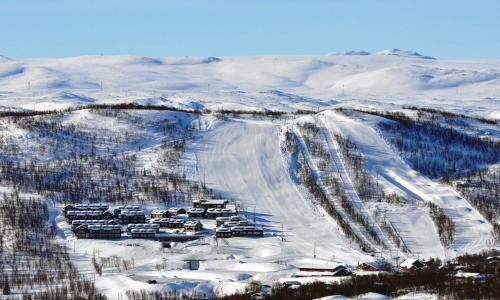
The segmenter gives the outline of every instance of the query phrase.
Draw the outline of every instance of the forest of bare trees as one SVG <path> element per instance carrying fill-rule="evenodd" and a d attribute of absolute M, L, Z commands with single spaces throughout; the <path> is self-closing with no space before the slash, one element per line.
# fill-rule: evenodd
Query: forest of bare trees
<path fill-rule="evenodd" d="M 279 284 L 273 285 L 272 293 L 264 298 L 270 300 L 291 300 L 314 299 L 334 295 L 341 295 L 354 298 L 372 291 L 390 297 L 397 297 L 405 295 L 420 292 L 422 297 L 427 297 L 430 293 L 440 299 L 464 300 L 473 299 L 498 299 L 498 290 L 500 290 L 500 264 L 487 264 L 486 258 L 500 254 L 497 250 L 478 254 L 462 256 L 444 263 L 438 259 L 431 259 L 426 262 L 426 267 L 421 270 L 414 272 L 384 273 L 360 276 L 354 276 L 344 280 L 328 283 L 318 281 L 307 283 L 295 288 L 289 288 Z M 462 278 L 455 275 L 459 267 L 466 272 L 480 272 L 484 275 L 483 279 L 476 280 L 469 278 Z M 246 300 L 252 297 L 247 294 L 240 293 L 217 298 L 223 300 Z"/>
<path fill-rule="evenodd" d="M 105 299 L 96 289 L 93 282 L 82 277 L 70 260 L 69 255 L 66 248 L 55 240 L 57 230 L 54 224 L 49 222 L 49 214 L 47 205 L 39 199 L 22 196 L 17 192 L 2 194 L 0 201 L 0 285 L 5 296 L 12 293 L 21 294 L 23 299 Z"/>
<path fill-rule="evenodd" d="M 54 204 L 106 202 L 111 204 L 151 202 L 173 205 L 189 201 L 194 197 L 214 197 L 212 193 L 203 183 L 190 180 L 178 162 L 194 132 L 190 121 L 196 117 L 187 112 L 166 112 L 163 119 L 156 111 L 150 111 L 160 117 L 149 118 L 133 111 L 95 107 L 87 110 L 91 117 L 109 119 L 121 125 L 120 129 L 104 128 L 96 130 L 85 122 L 67 122 L 75 111 L 51 112 L 32 114 L 5 114 L 0 117 L 0 183 L 15 192 L 4 194 L 0 200 L 0 257 L 0 284 L 4 294 L 21 293 L 23 299 L 104 299 L 95 288 L 92 280 L 81 276 L 71 262 L 66 248 L 56 240 L 57 228 L 49 219 L 47 203 Z M 150 167 L 141 167 L 141 153 L 144 133 L 160 140 Z M 110 266 L 127 270 L 134 262 L 98 257 L 93 264 L 97 271 Z M 35 195 L 27 198 L 24 194 Z"/>

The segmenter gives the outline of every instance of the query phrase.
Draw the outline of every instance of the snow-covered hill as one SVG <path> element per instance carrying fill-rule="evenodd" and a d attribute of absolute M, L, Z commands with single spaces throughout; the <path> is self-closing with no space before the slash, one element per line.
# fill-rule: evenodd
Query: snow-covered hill
<path fill-rule="evenodd" d="M 398 122 L 378 115 L 371 108 L 397 110 L 415 118 L 424 111 L 401 106 L 426 106 L 465 114 L 438 119 L 429 112 L 428 118 L 472 137 L 500 139 L 498 123 L 469 116 L 500 119 L 500 61 L 447 61 L 409 51 L 387 50 L 376 53 L 357 51 L 322 56 L 252 57 L 181 57 L 153 58 L 137 56 L 86 56 L 52 59 L 15 60 L 0 56 L 0 111 L 15 109 L 41 110 L 98 104 L 132 103 L 195 109 L 199 111 L 173 111 L 158 107 L 106 106 L 69 110 L 32 117 L 3 115 L 0 119 L 0 188 L 9 191 L 15 188 L 37 195 L 50 204 L 50 218 L 57 224 L 58 240 L 72 250 L 71 259 L 84 276 L 95 277 L 92 256 L 106 258 L 116 255 L 136 265 L 124 272 L 108 268 L 96 280 L 96 287 L 111 299 L 123 299 L 123 285 L 132 290 L 206 290 L 221 295 L 243 290 L 252 279 L 268 284 L 290 279 L 301 265 L 331 266 L 342 264 L 350 267 L 380 258 L 397 265 L 399 259 L 410 257 L 451 259 L 459 255 L 478 252 L 495 246 L 494 221 L 448 184 L 415 171 L 380 130 L 380 122 Z M 156 241 L 100 240 L 77 239 L 59 212 L 68 195 L 60 192 L 64 189 L 74 191 L 75 201 L 108 201 L 112 204 L 139 203 L 149 212 L 154 207 L 191 206 L 191 199 L 215 196 L 235 201 L 243 215 L 263 227 L 264 237 L 256 239 L 240 237 L 218 240 L 207 237 L 195 242 L 172 244 L 170 250 L 163 249 Z M 453 238 L 448 244 L 443 242 L 443 233 L 427 203 L 442 211 L 441 217 L 453 224 Z M 360 170 L 355 170 L 340 145 L 343 138 L 351 143 L 354 155 L 359 154 Z M 359 193 L 359 185 L 370 184 L 371 177 L 379 193 L 368 200 Z M 201 258 L 199 270 L 187 270 L 186 261 Z M 307 108 L 307 113 L 263 114 L 268 110 L 293 111 Z M 209 232 L 214 232 L 214 220 L 202 220 Z M 231 109 L 257 112 L 253 114 L 223 112 Z M 363 111 L 334 109 L 340 107 L 355 108 L 364 107 Z M 314 136 L 306 135 L 305 123 L 309 124 Z M 499 145 L 492 142 L 487 149 L 497 150 Z M 307 277 L 293 280 L 311 281 L 317 278 Z M 324 277 L 323 281 L 336 281 L 340 278 Z M 478 156 L 477 161 L 492 164 Z M 337 179 L 339 189 L 332 188 Z M 146 283 L 154 279 L 157 286 Z M 288 149 L 290 139 L 296 142 Z M 435 135 L 428 135 L 429 144 Z"/>
<path fill-rule="evenodd" d="M 40 109 L 51 105 L 64 106 L 92 102 L 135 101 L 139 99 L 151 103 L 201 103 L 210 107 L 256 107 L 279 108 L 314 107 L 336 104 L 338 100 L 343 105 L 415 104 L 446 108 L 494 118 L 498 118 L 500 104 L 500 61 L 454 61 L 438 59 L 410 51 L 386 50 L 373 54 L 357 51 L 321 56 L 199 57 L 179 57 L 153 58 L 138 56 L 85 56 L 62 58 L 15 60 L 2 57 L 0 61 L 0 105 Z"/>

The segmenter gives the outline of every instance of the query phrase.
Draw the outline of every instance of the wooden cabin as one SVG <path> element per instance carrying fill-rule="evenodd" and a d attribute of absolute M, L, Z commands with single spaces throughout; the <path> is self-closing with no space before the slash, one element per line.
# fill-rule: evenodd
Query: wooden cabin
<path fill-rule="evenodd" d="M 225 222 L 229 222 L 230 220 L 230 218 L 228 217 L 217 217 L 216 220 L 216 226 L 218 227 L 222 226 Z"/>
<path fill-rule="evenodd" d="M 230 228 L 217 228 L 215 234 L 216 237 L 219 238 L 230 238 L 232 236 Z"/>
<path fill-rule="evenodd" d="M 186 232 L 190 232 L 194 233 L 198 231 L 202 230 L 203 226 L 201 222 L 197 220 L 198 221 L 188 221 L 184 223 L 184 227 L 186 231 Z"/>
<path fill-rule="evenodd" d="M 67 212 L 72 211 L 99 211 L 103 212 L 109 209 L 109 205 L 102 203 L 99 203 L 95 204 L 75 204 L 67 205 L 63 208 L 63 212 L 66 218 Z"/>
<path fill-rule="evenodd" d="M 155 230 L 156 234 L 160 232 L 160 226 L 159 224 L 151 223 L 147 223 L 145 224 L 128 224 L 127 229 L 128 232 L 130 232 L 134 229 L 151 229 Z"/>
<path fill-rule="evenodd" d="M 125 206 L 117 206 L 119 207 L 114 208 L 113 213 L 114 213 L 114 217 L 117 218 L 119 218 L 120 217 L 121 211 L 125 210 Z"/>
<path fill-rule="evenodd" d="M 352 272 L 342 265 L 334 266 L 320 266 L 314 265 L 316 266 L 299 266 L 299 272 L 294 275 L 294 277 L 312 277 L 333 276 L 348 276 L 352 275 Z"/>
<path fill-rule="evenodd" d="M 63 207 L 62 211 L 65 217 L 67 216 L 67 212 L 71 211 L 75 211 L 77 210 L 75 206 L 76 205 L 67 205 Z"/>
<path fill-rule="evenodd" d="M 370 262 L 365 262 L 358 264 L 358 267 L 356 267 L 360 270 L 367 271 L 382 271 L 387 269 L 388 265 L 386 261 L 382 260 L 376 260 L 378 261 Z"/>
<path fill-rule="evenodd" d="M 77 210 L 74 210 L 66 212 L 66 217 L 69 222 L 71 222 L 75 220 L 103 220 L 104 218 L 103 214 L 101 211 L 91 210 L 87 211 Z"/>
<path fill-rule="evenodd" d="M 185 219 L 179 218 L 155 218 L 157 219 L 152 219 L 151 218 L 150 223 L 155 224 L 159 224 L 160 227 L 167 228 L 183 228 L 186 221 Z"/>
<path fill-rule="evenodd" d="M 495 265 L 500 264 L 500 256 L 491 256 L 486 258 L 486 264 L 491 265 Z"/>
<path fill-rule="evenodd" d="M 116 238 L 121 238 L 121 225 L 80 225 L 75 230 L 75 235 L 79 238 L 87 238 L 98 239 L 105 238 L 103 239 Z"/>
<path fill-rule="evenodd" d="M 114 218 L 114 214 L 108 210 L 103 212 L 102 213 L 103 219 L 107 220 L 110 221 L 108 220 L 113 220 Z"/>
<path fill-rule="evenodd" d="M 230 228 L 232 236 L 263 236 L 263 231 L 261 228 L 257 228 L 254 226 L 235 226 Z"/>
<path fill-rule="evenodd" d="M 237 215 L 232 215 L 234 216 L 224 217 L 217 217 L 216 220 L 216 225 L 217 227 L 222 226 L 226 223 L 233 224 L 235 224 L 231 226 L 244 225 L 254 225 L 241 216 Z"/>
<path fill-rule="evenodd" d="M 167 226 L 169 228 L 183 228 L 186 221 L 183 219 L 170 218 L 168 221 Z"/>
<path fill-rule="evenodd" d="M 235 221 L 226 221 L 228 222 L 224 222 L 221 227 L 227 228 L 236 227 L 234 226 L 239 226 L 239 222 Z"/>
<path fill-rule="evenodd" d="M 136 205 L 127 205 L 125 206 L 118 206 L 113 210 L 115 218 L 119 218 L 122 211 L 127 211 L 125 210 L 133 211 L 137 211 L 141 210 L 140 206 Z"/>
<path fill-rule="evenodd" d="M 85 226 L 86 227 L 89 225 L 111 225 L 113 224 L 108 224 L 108 221 L 106 220 L 73 220 L 71 224 L 71 230 L 74 231 L 75 231 L 77 227 L 81 226 Z"/>
<path fill-rule="evenodd" d="M 155 238 L 156 232 L 154 229 L 132 229 L 130 233 L 131 238 L 138 239 L 151 239 Z"/>
<path fill-rule="evenodd" d="M 200 208 L 205 210 L 212 208 L 225 208 L 228 203 L 228 201 L 227 200 L 209 199 L 204 199 L 200 200 L 193 200 L 193 207 L 196 208 Z"/>
<path fill-rule="evenodd" d="M 173 207 L 168 210 L 168 211 L 170 214 L 170 216 L 177 216 L 182 214 L 186 214 L 187 211 L 183 208 Z"/>
<path fill-rule="evenodd" d="M 425 267 L 425 264 L 421 261 L 418 259 L 412 258 L 408 258 L 404 260 L 399 266 L 400 271 L 406 272 L 419 270 Z"/>
<path fill-rule="evenodd" d="M 168 210 L 164 210 L 156 209 L 151 211 L 151 219 L 160 218 L 169 218 L 171 215 L 169 211 Z"/>
<path fill-rule="evenodd" d="M 169 218 L 154 218 L 156 219 L 151 219 L 150 222 L 152 224 L 157 224 L 161 227 L 168 227 Z"/>
<path fill-rule="evenodd" d="M 120 221 L 124 224 L 130 224 L 145 223 L 146 221 L 146 217 L 144 211 L 140 210 L 122 210 L 120 214 Z"/>
<path fill-rule="evenodd" d="M 211 209 L 207 209 L 206 216 L 207 218 L 211 218 L 215 219 L 218 217 L 227 217 L 236 216 L 237 214 L 236 210 L 232 209 L 222 208 L 209 208 Z"/>
<path fill-rule="evenodd" d="M 201 218 L 205 217 L 205 210 L 202 208 L 189 208 L 187 212 L 188 216 L 192 218 Z"/>

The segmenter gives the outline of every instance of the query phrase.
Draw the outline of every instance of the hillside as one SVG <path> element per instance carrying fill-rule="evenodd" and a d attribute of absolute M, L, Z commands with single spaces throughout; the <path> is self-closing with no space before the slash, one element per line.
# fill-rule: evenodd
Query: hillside
<path fill-rule="evenodd" d="M 498 118 L 500 91 L 500 61 L 455 61 L 436 59 L 409 51 L 388 50 L 377 53 L 351 52 L 321 56 L 199 57 L 179 57 L 153 58 L 137 56 L 87 56 L 60 58 L 20 60 L 0 59 L 0 100 L 3 107 L 20 107 L 32 109 L 104 102 L 140 101 L 151 104 L 173 104 L 181 106 L 243 108 L 291 109 L 299 107 L 319 107 L 337 104 L 352 106 L 357 105 L 379 106 L 397 104 L 402 105 L 416 102 L 421 106 L 429 106 L 494 118 Z"/>
<path fill-rule="evenodd" d="M 388 50 L 371 54 L 363 51 L 310 57 L 184 57 L 153 58 L 134 56 L 87 56 L 51 59 L 12 60 L 0 56 L 0 215 L 6 223 L 0 230 L 1 282 L 15 293 L 41 293 L 49 298 L 64 288 L 79 296 L 97 299 L 98 291 L 110 299 L 134 299 L 134 293 L 207 298 L 241 292 L 258 281 L 268 293 L 270 285 L 291 282 L 335 282 L 390 270 L 397 271 L 399 263 L 406 258 L 450 262 L 458 257 L 500 247 L 500 216 L 498 212 L 500 147 L 500 61 L 448 61 L 409 51 Z M 76 230 L 89 230 L 89 225 L 74 228 L 66 211 L 67 205 L 105 202 L 111 219 L 120 237 L 84 236 Z M 132 231 L 124 205 L 135 205 L 145 219 L 167 224 L 150 236 L 132 235 L 151 233 L 145 229 Z M 198 200 L 221 201 L 238 217 L 221 223 L 206 209 L 191 215 Z M 203 227 L 188 233 L 188 223 L 200 221 Z M 152 217 L 159 210 L 169 218 Z M 345 273 L 330 271 L 341 265 Z M 31 221 L 23 223 L 25 211 Z M 61 275 L 55 280 L 51 268 Z M 176 228 L 174 219 L 184 222 Z M 374 269 L 362 269 L 362 262 Z M 33 246 L 42 240 L 44 247 Z"/>

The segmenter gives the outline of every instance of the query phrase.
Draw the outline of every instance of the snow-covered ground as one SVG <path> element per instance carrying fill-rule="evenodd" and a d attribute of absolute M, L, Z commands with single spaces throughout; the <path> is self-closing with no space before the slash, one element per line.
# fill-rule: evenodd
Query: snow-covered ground
<path fill-rule="evenodd" d="M 19 61 L 0 58 L 0 110 L 24 108 L 31 110 L 56 109 L 85 104 L 130 102 L 198 109 L 271 109 L 289 111 L 299 109 L 324 109 L 315 117 L 302 117 L 321 126 L 327 146 L 350 200 L 370 220 L 375 210 L 382 210 L 409 250 L 408 256 L 449 258 L 486 249 L 491 241 L 491 225 L 463 198 L 451 188 L 414 171 L 392 149 L 375 129 L 378 117 L 349 118 L 329 109 L 335 107 L 371 107 L 397 109 L 404 105 L 427 106 L 500 120 L 500 61 L 448 61 L 421 56 L 414 53 L 392 50 L 373 54 L 357 52 L 320 56 L 284 57 L 199 57 L 151 58 L 135 56 L 87 56 L 56 59 L 35 59 Z M 186 291 L 221 295 L 243 290 L 250 280 L 259 280 L 267 284 L 292 278 L 300 265 L 354 265 L 374 259 L 343 234 L 334 220 L 324 212 L 290 176 L 288 162 L 280 148 L 280 138 L 291 121 L 245 116 L 220 120 L 213 115 L 198 116 L 173 112 L 127 111 L 127 118 L 140 117 L 149 121 L 138 125 L 87 110 L 80 110 L 61 116 L 63 125 L 78 124 L 84 132 L 98 135 L 106 132 L 131 133 L 114 145 L 112 150 L 137 156 L 137 168 L 142 169 L 158 168 L 162 154 L 160 147 L 177 136 L 163 136 L 160 125 L 171 121 L 196 130 L 178 166 L 191 179 L 204 183 L 216 193 L 240 203 L 244 215 L 265 228 L 263 238 L 231 238 L 218 242 L 210 238 L 194 242 L 174 244 L 171 250 L 163 249 L 158 242 L 142 240 L 77 240 L 58 215 L 60 207 L 53 208 L 51 216 L 56 219 L 61 240 L 71 251 L 71 257 L 83 275 L 95 278 L 97 287 L 111 299 L 123 299 L 125 289 L 141 290 Z M 410 204 L 363 203 L 358 197 L 333 140 L 332 133 L 344 135 L 357 145 L 366 162 L 367 171 L 374 175 L 387 190 L 403 195 Z M 454 243 L 446 248 L 442 246 L 435 226 L 425 207 L 420 204 L 426 201 L 435 203 L 452 219 L 457 229 Z M 41 158 L 30 152 L 35 136 L 9 123 L 2 123 L 1 137 L 20 146 L 21 152 L 31 158 L 47 159 L 64 158 L 64 153 L 52 153 Z M 134 266 L 128 272 L 106 267 L 102 276 L 96 276 L 91 261 L 94 254 L 99 257 L 119 256 L 125 260 L 134 260 Z M 199 270 L 188 270 L 185 262 L 190 259 L 201 259 Z M 496 125 L 491 124 L 480 131 L 494 135 L 500 131 Z M 397 251 L 389 238 L 384 237 L 391 253 Z M 214 230 L 213 221 L 203 221 L 207 228 Z M 146 284 L 149 279 L 157 280 L 157 285 Z M 150 210 L 156 203 L 148 203 L 146 209 Z M 303 283 L 313 278 L 300 278 Z M 339 278 L 324 278 L 326 282 Z M 378 295 L 366 295 L 370 300 Z"/>
<path fill-rule="evenodd" d="M 207 184 L 219 191 L 223 191 L 226 196 L 242 203 L 247 208 L 255 207 L 259 217 L 266 226 L 266 230 L 279 236 L 283 225 L 284 236 L 283 253 L 287 258 L 302 259 L 306 261 L 312 259 L 315 242 L 317 257 L 326 260 L 342 261 L 354 265 L 359 259 L 367 259 L 367 255 L 351 250 L 346 254 L 346 250 L 352 248 L 340 235 L 337 227 L 331 220 L 309 201 L 303 198 L 290 178 L 280 154 L 278 134 L 278 126 L 269 121 L 235 120 L 219 123 L 199 142 L 200 146 L 199 153 L 200 166 L 206 177 Z M 280 240 L 275 238 L 275 247 L 280 248 Z M 264 247 L 257 243 L 258 250 L 266 252 Z M 278 255 L 273 259 L 279 259 Z"/>
<path fill-rule="evenodd" d="M 390 147 L 373 127 L 377 121 L 376 117 L 366 116 L 365 121 L 355 120 L 331 111 L 322 113 L 325 117 L 325 122 L 330 129 L 341 133 L 357 144 L 367 163 L 367 167 L 374 175 L 378 175 L 379 180 L 388 187 L 402 194 L 412 202 L 430 201 L 444 209 L 445 214 L 451 218 L 456 227 L 456 236 L 454 242 L 445 252 L 445 256 L 450 257 L 466 253 L 471 253 L 486 248 L 491 240 L 491 225 L 464 199 L 458 193 L 448 186 L 432 180 L 420 174 L 409 167 Z M 436 252 L 432 255 L 442 256 L 444 252 L 436 246 L 436 231 L 430 219 L 424 217 L 419 225 L 423 232 L 412 230 L 408 238 L 421 244 L 421 247 L 414 248 L 415 253 L 429 253 L 433 248 Z"/>
<path fill-rule="evenodd" d="M 153 58 L 138 56 L 85 56 L 51 59 L 12 60 L 5 58 L 0 59 L 0 107 L 22 107 L 28 109 L 60 108 L 78 104 L 83 104 L 136 101 L 142 103 L 176 105 L 184 107 L 234 108 L 247 109 L 264 107 L 271 109 L 313 108 L 334 105 L 394 106 L 406 104 L 435 107 L 493 118 L 500 118 L 500 61 L 470 60 L 469 61 L 433 59 L 410 52 L 391 50 L 367 55 L 361 51 L 320 56 L 268 56 L 246 57 L 179 57 Z"/>

